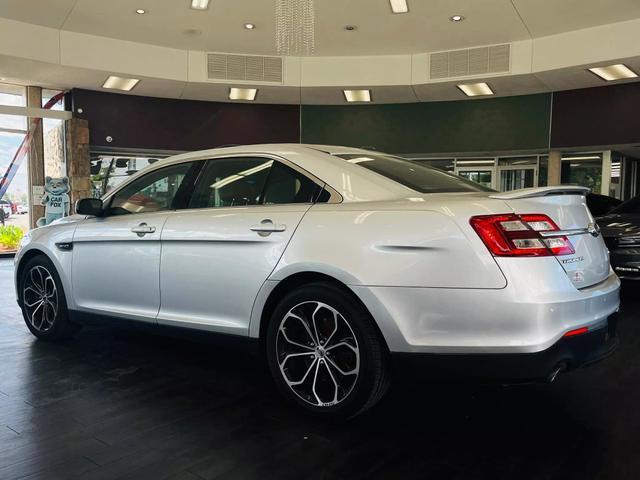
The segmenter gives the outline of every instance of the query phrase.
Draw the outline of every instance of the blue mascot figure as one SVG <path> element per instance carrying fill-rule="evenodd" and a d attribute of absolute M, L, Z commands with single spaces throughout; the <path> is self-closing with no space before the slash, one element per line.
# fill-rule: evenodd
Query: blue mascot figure
<path fill-rule="evenodd" d="M 41 200 L 41 205 L 45 207 L 45 216 L 37 220 L 37 227 L 47 225 L 58 219 L 69 216 L 70 198 L 68 194 L 69 190 L 69 179 L 66 177 L 58 178 L 54 178 L 47 176 L 45 180 L 44 190 L 45 192 Z"/>

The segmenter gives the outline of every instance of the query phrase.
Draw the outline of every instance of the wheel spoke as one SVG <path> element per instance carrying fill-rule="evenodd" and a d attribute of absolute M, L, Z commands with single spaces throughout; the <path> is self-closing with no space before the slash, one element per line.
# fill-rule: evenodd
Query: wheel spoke
<path fill-rule="evenodd" d="M 356 366 L 351 370 L 347 371 L 343 371 L 331 358 L 326 358 L 328 366 L 333 366 L 338 372 L 344 376 L 356 375 L 358 372 L 358 362 L 356 362 Z"/>
<path fill-rule="evenodd" d="M 332 401 L 337 404 L 338 399 L 339 385 L 329 367 L 328 363 L 324 360 L 322 363 L 329 374 L 334 384 L 334 389 L 335 387 L 334 393 L 334 397 Z M 322 359 L 325 360 L 327 359 Z"/>
<path fill-rule="evenodd" d="M 40 297 L 39 296 L 36 300 L 30 303 L 25 300 L 24 303 L 26 307 L 31 308 L 35 307 L 37 304 L 42 303 L 45 301 Z"/>
<path fill-rule="evenodd" d="M 318 345 L 318 344 L 311 331 L 307 323 L 304 319 L 297 315 L 291 312 L 289 312 L 283 321 L 283 324 L 281 325 L 281 329 L 285 321 L 289 318 L 293 318 L 297 320 L 301 323 L 309 338 L 312 342 L 314 347 Z M 306 348 L 311 348 L 307 346 L 306 346 Z"/>
<path fill-rule="evenodd" d="M 318 376 L 320 361 L 317 361 L 316 364 L 312 386 L 312 392 L 315 397 L 317 401 L 317 405 L 319 405 L 323 403 L 319 397 L 316 391 L 317 378 Z"/>
<path fill-rule="evenodd" d="M 327 347 L 327 351 L 330 351 L 336 348 L 341 347 L 347 347 L 357 354 L 359 350 L 355 347 L 344 341 L 342 341 L 338 343 L 328 348 Z"/>
<path fill-rule="evenodd" d="M 309 366 L 302 378 L 298 381 L 290 381 L 283 372 L 283 377 L 284 375 L 285 380 L 290 387 L 297 386 L 303 384 L 307 379 L 309 375 L 309 374 L 318 361 L 318 360 L 314 358 L 312 362 Z M 281 371 L 283 371 L 282 365 L 281 367 Z"/>

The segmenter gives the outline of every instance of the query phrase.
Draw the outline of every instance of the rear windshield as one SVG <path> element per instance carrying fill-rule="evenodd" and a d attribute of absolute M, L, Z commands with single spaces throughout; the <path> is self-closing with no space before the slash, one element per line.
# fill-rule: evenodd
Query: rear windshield
<path fill-rule="evenodd" d="M 420 163 L 380 154 L 340 154 L 336 156 L 344 159 L 349 162 L 365 168 L 421 193 L 475 192 L 489 192 L 493 190 L 476 183 Z"/>

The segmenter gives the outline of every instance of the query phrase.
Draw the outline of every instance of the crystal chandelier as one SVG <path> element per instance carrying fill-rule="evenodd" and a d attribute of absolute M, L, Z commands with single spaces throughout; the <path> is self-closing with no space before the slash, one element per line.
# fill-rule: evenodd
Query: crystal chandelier
<path fill-rule="evenodd" d="M 313 0 L 275 0 L 276 6 L 276 45 L 278 53 L 282 55 L 313 55 L 315 46 L 315 21 L 314 4 Z"/>

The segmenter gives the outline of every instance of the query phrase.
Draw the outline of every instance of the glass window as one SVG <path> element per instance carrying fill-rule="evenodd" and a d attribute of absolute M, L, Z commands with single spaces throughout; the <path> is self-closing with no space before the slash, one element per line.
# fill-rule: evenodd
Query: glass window
<path fill-rule="evenodd" d="M 312 203 L 317 196 L 321 187 L 302 174 L 287 166 L 279 162 L 274 162 L 269 175 L 261 203 L 268 204 Z"/>
<path fill-rule="evenodd" d="M 156 157 L 145 157 L 123 154 L 124 155 L 104 154 L 92 152 L 90 159 L 91 164 L 90 169 L 92 185 L 92 197 L 99 198 L 111 191 L 134 174 L 150 165 L 154 164 L 166 155 L 160 155 Z"/>
<path fill-rule="evenodd" d="M 539 159 L 538 182 L 538 186 L 541 187 L 547 186 L 548 178 L 548 156 L 540 156 Z"/>
<path fill-rule="evenodd" d="M 114 195 L 110 208 L 110 214 L 115 215 L 138 213 L 147 213 L 173 209 L 173 203 L 186 175 L 193 166 L 193 162 L 182 163 L 157 170 L 141 177 L 122 189 Z"/>
<path fill-rule="evenodd" d="M 42 89 L 42 97 L 41 106 L 44 108 L 47 103 L 54 97 L 63 92 L 60 90 Z M 62 96 L 57 102 L 50 106 L 50 110 L 60 110 L 58 111 L 64 110 L 64 99 Z"/>
<path fill-rule="evenodd" d="M 273 164 L 273 160 L 261 158 L 238 157 L 209 160 L 199 179 L 188 207 L 193 208 L 209 208 L 254 205 L 259 203 L 270 170 Z"/>
<path fill-rule="evenodd" d="M 384 176 L 405 186 L 422 193 L 436 193 L 482 191 L 492 191 L 491 189 L 437 169 L 398 158 L 384 155 L 342 154 L 337 156 L 339 157 Z"/>
<path fill-rule="evenodd" d="M 579 154 L 574 156 L 568 155 L 562 157 L 561 172 L 561 184 L 574 184 L 590 188 L 592 192 L 600 193 L 602 181 L 602 156 L 599 154 Z"/>
<path fill-rule="evenodd" d="M 453 159 L 415 159 L 411 161 L 430 167 L 436 168 L 448 172 L 453 173 L 455 169 L 455 164 Z"/>
<path fill-rule="evenodd" d="M 6 105 L 23 107 L 26 106 L 26 88 L 22 86 L 14 85 L 10 84 L 0 83 L 0 105 Z"/>

